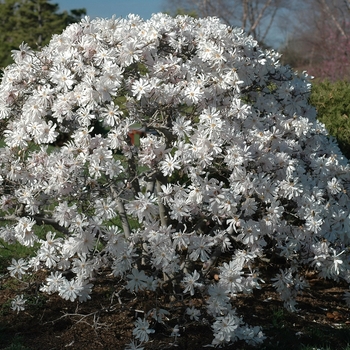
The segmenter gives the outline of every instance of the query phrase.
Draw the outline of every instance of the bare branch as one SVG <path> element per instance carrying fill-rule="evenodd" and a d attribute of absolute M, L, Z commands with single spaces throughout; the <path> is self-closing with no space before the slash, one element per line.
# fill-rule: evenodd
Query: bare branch
<path fill-rule="evenodd" d="M 264 32 L 265 33 L 260 36 L 260 41 L 264 42 L 265 41 L 268 34 L 271 28 L 273 23 L 274 23 L 277 12 L 279 8 L 276 6 L 273 11 L 271 15 L 270 14 L 270 19 L 268 24 Z"/>
<path fill-rule="evenodd" d="M 116 185 L 111 184 L 111 186 L 110 186 L 113 197 L 116 200 L 117 204 L 117 208 L 121 221 L 125 237 L 128 238 L 130 237 L 131 231 L 127 215 L 126 213 L 124 204 L 122 200 L 118 194 L 116 189 L 115 186 Z"/>
<path fill-rule="evenodd" d="M 31 218 L 35 220 L 37 225 L 41 226 L 42 225 L 49 225 L 53 227 L 56 230 L 66 235 L 69 235 L 69 231 L 64 227 L 58 224 L 58 222 L 51 218 L 50 218 L 35 215 L 33 216 L 28 216 Z M 14 215 L 10 215 L 0 216 L 0 221 L 17 221 L 24 216 L 20 216 Z"/>
<path fill-rule="evenodd" d="M 332 20 L 332 21 L 335 25 L 341 34 L 342 36 L 347 37 L 346 33 L 345 32 L 341 26 L 339 22 L 336 18 L 333 11 L 332 11 L 328 5 L 325 0 L 321 0 L 322 6 L 323 4 L 323 9 L 325 10 L 327 14 Z"/>
<path fill-rule="evenodd" d="M 167 217 L 167 212 L 165 207 L 161 200 L 159 193 L 161 192 L 161 182 L 158 180 L 156 180 L 156 185 L 158 200 L 159 213 L 161 222 L 161 225 L 166 227 L 168 226 Z"/>
<path fill-rule="evenodd" d="M 350 0 L 344 0 L 344 2 L 349 11 L 350 11 Z"/>
<path fill-rule="evenodd" d="M 250 0 L 243 0 L 243 6 L 242 23 L 242 28 L 246 28 L 247 24 L 248 12 L 248 1 Z"/>
<path fill-rule="evenodd" d="M 119 198 L 117 200 L 118 211 L 121 219 L 122 225 L 124 232 L 126 238 L 129 238 L 131 233 L 129 222 L 127 216 L 124 205 L 123 201 Z"/>
<path fill-rule="evenodd" d="M 37 225 L 46 225 L 44 224 L 50 225 L 55 229 L 60 232 L 66 234 L 64 235 L 69 235 L 69 231 L 64 227 L 58 224 L 54 219 L 42 217 L 40 216 L 33 216 L 32 218 L 36 221 Z"/>
<path fill-rule="evenodd" d="M 3 216 L 0 216 L 0 221 L 18 221 L 19 217 L 15 215 L 7 215 Z"/>

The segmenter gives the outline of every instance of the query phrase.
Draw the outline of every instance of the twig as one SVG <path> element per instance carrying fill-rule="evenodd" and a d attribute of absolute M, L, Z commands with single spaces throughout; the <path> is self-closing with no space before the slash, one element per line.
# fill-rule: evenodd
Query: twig
<path fill-rule="evenodd" d="M 57 230 L 65 234 L 65 235 L 69 235 L 69 231 L 64 227 L 58 224 L 54 219 L 37 216 L 33 216 L 32 218 L 36 221 L 37 225 L 41 225 L 46 224 L 50 225 Z"/>
<path fill-rule="evenodd" d="M 161 200 L 160 196 L 161 190 L 161 182 L 158 180 L 156 180 L 156 187 L 158 200 L 158 204 L 159 212 L 161 223 L 162 226 L 166 227 L 168 226 L 167 217 L 167 212 L 165 207 Z"/>
<path fill-rule="evenodd" d="M 124 204 L 120 197 L 118 198 L 117 199 L 117 206 L 120 217 L 122 224 L 123 230 L 126 238 L 129 238 L 131 233 L 129 222 L 127 216 L 125 209 Z"/>

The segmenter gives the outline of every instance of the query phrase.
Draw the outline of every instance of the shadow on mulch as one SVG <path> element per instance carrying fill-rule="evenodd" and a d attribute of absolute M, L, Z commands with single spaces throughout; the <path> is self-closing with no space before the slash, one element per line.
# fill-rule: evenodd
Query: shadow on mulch
<path fill-rule="evenodd" d="M 113 293 L 116 289 L 116 281 L 111 279 L 96 280 L 92 300 L 86 303 L 78 304 L 65 301 L 56 295 L 46 296 L 37 293 L 37 285 L 33 284 L 27 310 L 18 314 L 10 310 L 9 301 L 16 293 L 16 286 L 2 281 L 0 292 L 0 349 L 5 349 L 14 344 L 19 344 L 9 349 L 52 350 L 70 349 L 75 350 L 114 350 L 123 349 L 131 340 L 135 320 L 153 307 L 156 300 L 159 306 L 168 310 L 172 309 L 167 326 L 160 324 L 151 324 L 156 332 L 150 336 L 151 340 L 144 349 L 177 349 L 190 350 L 203 349 L 205 345 L 211 344 L 213 337 L 210 323 L 185 322 L 183 314 L 185 305 L 180 301 L 146 292 L 137 297 L 133 294 L 124 291 L 111 302 Z M 328 281 L 320 280 L 311 276 L 310 281 L 310 288 L 298 297 L 299 313 L 291 313 L 285 310 L 273 287 L 267 283 L 250 295 L 238 297 L 234 303 L 238 314 L 251 326 L 262 325 L 266 340 L 258 349 L 300 350 L 306 347 L 326 347 L 327 349 L 342 350 L 350 343 L 350 315 L 342 296 L 347 286 Z M 174 345 L 174 339 L 170 337 L 172 326 L 180 325 L 180 335 Z M 241 341 L 224 349 L 253 349 Z M 194 300 L 196 307 L 203 307 L 201 299 Z"/>

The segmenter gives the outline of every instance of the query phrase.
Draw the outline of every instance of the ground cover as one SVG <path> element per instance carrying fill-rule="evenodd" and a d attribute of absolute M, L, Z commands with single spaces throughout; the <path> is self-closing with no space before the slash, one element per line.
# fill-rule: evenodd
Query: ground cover
<path fill-rule="evenodd" d="M 210 344 L 213 338 L 209 320 L 201 319 L 197 322 L 190 322 L 184 316 L 185 303 L 179 295 L 169 293 L 161 296 L 151 292 L 144 292 L 137 296 L 121 288 L 118 284 L 118 280 L 108 275 L 108 271 L 103 271 L 94 281 L 95 286 L 91 301 L 82 304 L 65 301 L 56 295 L 47 296 L 40 293 L 37 289 L 48 272 L 40 271 L 25 285 L 6 276 L 1 277 L 0 294 L 0 349 L 50 350 L 67 349 L 124 349 L 131 339 L 135 320 L 139 317 L 143 318 L 157 299 L 159 307 L 169 310 L 167 326 L 153 322 L 152 327 L 155 331 L 145 349 L 202 349 L 205 345 Z M 257 349 L 348 349 L 350 342 L 350 314 L 342 298 L 347 286 L 330 281 L 320 279 L 313 273 L 307 274 L 310 287 L 297 298 L 299 313 L 291 313 L 285 310 L 275 290 L 268 281 L 272 266 L 266 266 L 265 273 L 266 282 L 260 290 L 256 290 L 250 295 L 239 295 L 234 303 L 238 313 L 249 325 L 262 325 L 266 340 Z M 28 299 L 26 311 L 17 314 L 10 309 L 10 299 L 15 296 L 20 288 Z M 239 342 L 224 349 L 249 349 L 253 347 Z M 171 337 L 172 328 L 179 325 L 179 337 Z M 199 309 L 204 306 L 199 295 L 194 301 Z M 216 275 L 208 277 L 215 281 Z"/>

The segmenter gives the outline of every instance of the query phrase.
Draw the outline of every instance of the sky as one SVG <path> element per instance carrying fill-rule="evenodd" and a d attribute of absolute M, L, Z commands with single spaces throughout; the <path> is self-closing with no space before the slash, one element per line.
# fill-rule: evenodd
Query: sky
<path fill-rule="evenodd" d="M 59 6 L 59 12 L 67 10 L 83 8 L 87 9 L 87 14 L 92 19 L 96 17 L 109 18 L 114 14 L 118 17 L 126 17 L 129 13 L 137 14 L 142 18 L 146 20 L 150 18 L 153 13 L 163 12 L 167 10 L 166 6 L 167 2 L 166 0 L 52 0 L 52 3 L 57 3 Z M 285 38 L 282 33 L 274 31 L 272 36 L 273 42 L 270 43 L 273 47 L 278 48 Z"/>
<path fill-rule="evenodd" d="M 57 3 L 59 6 L 59 12 L 66 10 L 68 11 L 72 9 L 85 8 L 87 11 L 87 15 L 91 18 L 99 17 L 106 18 L 110 18 L 114 14 L 118 17 L 126 17 L 129 13 L 137 14 L 144 19 L 149 19 L 153 13 L 161 12 L 165 10 L 164 6 L 165 2 L 164 0 L 73 0 L 54 0 L 53 3 Z"/>

